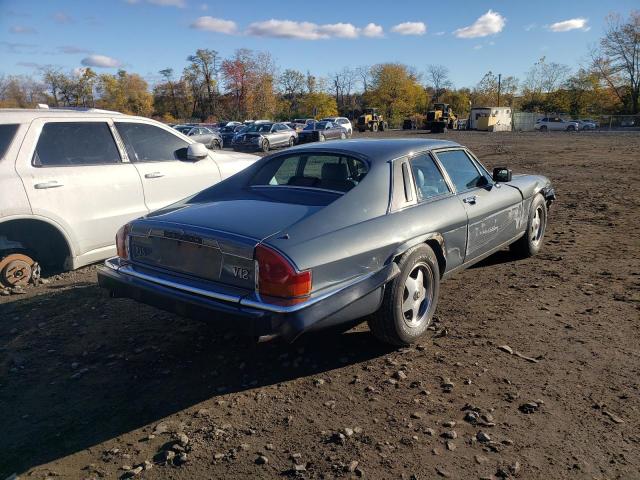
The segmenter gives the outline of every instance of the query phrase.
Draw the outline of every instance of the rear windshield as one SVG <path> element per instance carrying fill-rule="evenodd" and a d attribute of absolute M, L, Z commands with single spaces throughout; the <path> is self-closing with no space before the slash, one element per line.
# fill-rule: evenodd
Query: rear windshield
<path fill-rule="evenodd" d="M 323 153 L 306 153 L 295 155 L 276 157 L 264 165 L 252 179 L 250 186 L 255 187 L 272 187 L 277 186 L 321 189 L 339 192 L 347 192 L 358 184 L 366 175 L 368 171 L 368 165 L 361 160 L 339 154 Z"/>
<path fill-rule="evenodd" d="M 2 124 L 0 127 L 0 159 L 4 156 L 10 146 L 13 139 L 18 128 L 18 124 Z"/>

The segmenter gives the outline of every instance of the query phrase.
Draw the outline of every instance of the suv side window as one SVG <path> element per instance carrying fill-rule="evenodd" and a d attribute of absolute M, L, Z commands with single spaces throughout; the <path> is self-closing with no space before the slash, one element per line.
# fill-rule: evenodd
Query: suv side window
<path fill-rule="evenodd" d="M 32 165 L 37 167 L 91 165 L 116 164 L 121 163 L 121 158 L 109 126 L 106 122 L 51 122 L 44 125 L 39 137 L 32 160 Z"/>
<path fill-rule="evenodd" d="M 18 124 L 2 124 L 0 127 L 0 159 L 4 156 L 12 142 L 15 135 L 19 126 Z"/>
<path fill-rule="evenodd" d="M 449 192 L 447 185 L 441 173 L 429 155 L 425 153 L 416 156 L 410 159 L 410 163 L 417 191 L 418 201 L 421 202 L 426 200 Z"/>
<path fill-rule="evenodd" d="M 116 127 L 125 144 L 130 162 L 187 160 L 187 155 L 188 143 L 181 139 L 176 135 L 156 126 L 142 123 L 122 122 L 115 122 Z"/>
<path fill-rule="evenodd" d="M 464 191 L 484 185 L 484 176 L 478 170 L 475 165 L 465 152 L 464 150 L 447 150 L 449 151 L 438 152 L 437 157 L 440 161 L 447 172 L 458 192 Z"/>

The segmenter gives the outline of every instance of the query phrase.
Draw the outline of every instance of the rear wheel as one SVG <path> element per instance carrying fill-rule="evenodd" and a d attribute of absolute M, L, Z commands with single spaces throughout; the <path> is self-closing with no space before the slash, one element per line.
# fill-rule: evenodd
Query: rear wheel
<path fill-rule="evenodd" d="M 288 144 L 289 148 L 290 147 L 294 146 L 295 142 L 295 138 L 294 137 L 290 137 Z"/>
<path fill-rule="evenodd" d="M 368 324 L 374 336 L 383 342 L 398 346 L 404 346 L 416 342 L 426 331 L 431 321 L 437 305 L 439 290 L 440 273 L 437 259 L 432 249 L 426 245 L 420 245 L 410 250 L 403 255 L 398 263 L 400 274 L 393 280 L 385 286 L 384 296 L 381 308 L 369 317 Z"/>
<path fill-rule="evenodd" d="M 541 194 L 537 194 L 533 199 L 529 216 L 527 228 L 525 235 L 515 242 L 510 245 L 510 249 L 513 254 L 522 258 L 530 257 L 536 255 L 542 247 L 544 234 L 546 230 L 547 218 L 547 208 L 545 200 Z"/>
<path fill-rule="evenodd" d="M 545 132 L 549 129 L 548 128 L 546 125 L 542 125 L 540 128 L 540 131 Z"/>
<path fill-rule="evenodd" d="M 380 131 L 385 131 L 387 128 L 387 124 L 386 126 L 385 122 L 381 122 L 380 125 Z"/>
<path fill-rule="evenodd" d="M 374 122 L 373 124 L 372 122 L 371 129 L 373 132 L 377 132 L 378 130 L 378 123 Z"/>
<path fill-rule="evenodd" d="M 261 146 L 263 152 L 268 152 L 270 149 L 270 145 L 268 140 L 266 139 L 264 139 Z"/>

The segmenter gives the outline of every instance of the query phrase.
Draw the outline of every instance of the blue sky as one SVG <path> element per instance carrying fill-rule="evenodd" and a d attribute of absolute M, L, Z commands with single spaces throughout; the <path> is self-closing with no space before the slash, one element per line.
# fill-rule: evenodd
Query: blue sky
<path fill-rule="evenodd" d="M 33 74 L 40 65 L 56 65 L 70 70 L 89 64 L 97 71 L 114 73 L 120 67 L 139 73 L 153 83 L 159 70 L 171 66 L 178 74 L 186 64 L 186 57 L 198 48 L 212 48 L 229 57 L 237 47 L 269 51 L 281 69 L 290 68 L 326 75 L 343 68 L 386 62 L 403 62 L 423 72 L 428 64 L 441 64 L 449 67 L 451 79 L 457 87 L 472 86 L 488 71 L 521 77 L 540 56 L 575 68 L 585 62 L 589 49 L 601 36 L 605 17 L 610 11 L 625 15 L 639 6 L 637 0 L 563 0 L 518 1 L 514 0 L 470 1 L 397 0 L 393 1 L 323 0 L 319 2 L 304 0 L 239 0 L 0 0 L 0 74 Z"/>

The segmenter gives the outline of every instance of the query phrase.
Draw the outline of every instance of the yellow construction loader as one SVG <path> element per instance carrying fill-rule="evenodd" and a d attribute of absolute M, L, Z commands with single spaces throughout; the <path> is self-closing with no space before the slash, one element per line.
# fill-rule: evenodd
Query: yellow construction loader
<path fill-rule="evenodd" d="M 425 124 L 425 129 L 429 130 L 433 133 L 442 133 L 446 131 L 446 129 L 457 129 L 457 117 L 453 112 L 449 104 L 441 103 L 435 103 L 433 109 L 427 113 Z"/>
<path fill-rule="evenodd" d="M 383 115 L 377 113 L 377 109 L 373 108 L 364 109 L 363 114 L 358 117 L 357 122 L 357 127 L 360 133 L 369 130 L 375 132 L 379 130 L 382 131 L 386 130 L 388 127 L 387 123 L 384 120 Z"/>

